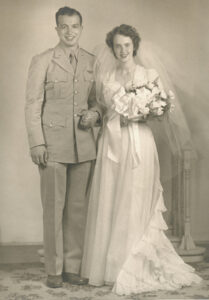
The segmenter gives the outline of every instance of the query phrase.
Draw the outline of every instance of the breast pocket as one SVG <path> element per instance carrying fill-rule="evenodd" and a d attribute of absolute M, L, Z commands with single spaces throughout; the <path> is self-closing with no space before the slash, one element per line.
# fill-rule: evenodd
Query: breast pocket
<path fill-rule="evenodd" d="M 88 70 L 88 69 L 84 71 L 84 80 L 88 82 L 94 82 L 93 70 Z"/>
<path fill-rule="evenodd" d="M 45 88 L 46 100 L 55 99 L 62 99 L 67 97 L 69 93 L 68 76 L 67 72 L 60 70 L 58 73 L 58 71 L 47 74 L 47 80 L 46 78 Z"/>

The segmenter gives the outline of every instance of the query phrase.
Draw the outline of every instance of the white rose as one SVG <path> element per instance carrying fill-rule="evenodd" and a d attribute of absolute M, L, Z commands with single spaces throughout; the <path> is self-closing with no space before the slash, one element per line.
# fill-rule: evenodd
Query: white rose
<path fill-rule="evenodd" d="M 171 99 L 175 99 L 175 95 L 174 94 L 170 89 L 168 93 L 170 98 Z"/>
<path fill-rule="evenodd" d="M 163 112 L 162 108 L 159 108 L 157 111 L 157 115 L 160 116 L 164 113 Z"/>
<path fill-rule="evenodd" d="M 159 88 L 158 87 L 154 87 L 152 90 L 152 94 L 153 96 L 159 94 L 160 92 Z"/>
<path fill-rule="evenodd" d="M 152 102 L 151 106 L 153 109 L 158 108 L 162 107 L 161 106 L 158 101 L 153 101 L 155 102 Z"/>
<path fill-rule="evenodd" d="M 147 83 L 147 79 L 145 75 L 143 76 L 141 75 L 139 79 L 139 77 L 134 79 L 133 82 L 134 86 L 139 87 L 145 85 Z"/>
<path fill-rule="evenodd" d="M 164 107 L 168 104 L 164 101 L 160 101 L 162 100 L 158 101 L 160 105 L 160 106 Z"/>
<path fill-rule="evenodd" d="M 132 90 L 134 87 L 133 83 L 131 82 L 133 81 L 128 81 L 130 82 L 127 82 L 125 86 L 125 90 L 128 91 Z"/>
<path fill-rule="evenodd" d="M 145 115 L 149 114 L 149 110 L 150 111 L 148 107 L 143 107 L 145 108 L 141 109 L 142 114 Z"/>
<path fill-rule="evenodd" d="M 170 108 L 170 112 L 172 112 L 174 110 L 175 106 L 174 104 L 171 104 Z"/>
<path fill-rule="evenodd" d="M 148 88 L 152 90 L 154 87 L 154 86 L 153 82 L 148 82 L 147 84 Z"/>
<path fill-rule="evenodd" d="M 161 94 L 161 98 L 166 99 L 167 97 L 167 95 L 164 90 L 162 92 L 161 90 L 160 96 Z"/>

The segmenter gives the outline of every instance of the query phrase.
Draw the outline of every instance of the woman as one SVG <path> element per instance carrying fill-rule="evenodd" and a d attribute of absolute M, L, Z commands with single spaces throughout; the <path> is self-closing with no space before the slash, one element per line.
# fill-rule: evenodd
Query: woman
<path fill-rule="evenodd" d="M 106 64 L 100 68 L 97 75 L 102 84 L 98 89 L 102 96 L 100 101 L 104 109 L 104 126 L 99 140 L 98 153 L 90 197 L 82 271 L 82 275 L 89 278 L 89 283 L 97 286 L 110 283 L 114 283 L 113 291 L 119 294 L 128 294 L 163 289 L 170 290 L 200 282 L 200 278 L 194 274 L 193 268 L 187 265 L 183 261 L 176 253 L 172 245 L 163 232 L 167 227 L 162 217 L 162 213 L 165 209 L 162 194 L 162 187 L 159 180 L 160 174 L 157 150 L 151 130 L 145 122 L 130 120 L 120 116 L 113 107 L 113 99 L 119 99 L 124 87 L 131 86 L 136 82 L 146 80 L 160 83 L 157 73 L 153 70 L 147 70 L 141 66 L 136 64 L 134 60 L 139 46 L 140 38 L 134 27 L 122 24 L 107 34 L 106 42 L 112 52 L 114 60 L 110 69 L 106 68 Z"/>

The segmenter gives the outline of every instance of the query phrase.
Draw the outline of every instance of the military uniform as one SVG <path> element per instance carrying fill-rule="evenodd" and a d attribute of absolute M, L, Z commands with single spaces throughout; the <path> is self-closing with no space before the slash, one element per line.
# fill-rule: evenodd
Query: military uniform
<path fill-rule="evenodd" d="M 79 114 L 82 110 L 89 109 L 100 112 L 100 108 L 96 105 L 95 92 L 95 84 L 93 76 L 93 68 L 94 56 L 82 49 L 78 48 L 76 71 L 72 66 L 69 59 L 60 45 L 34 57 L 30 65 L 26 93 L 26 103 L 25 112 L 29 143 L 30 147 L 46 144 L 48 155 L 48 162 L 45 168 L 39 168 L 41 179 L 41 195 L 43 207 L 44 239 L 44 245 L 46 272 L 50 275 L 59 275 L 63 272 L 79 273 L 81 261 L 87 209 L 87 196 L 91 175 L 92 162 L 96 157 L 95 137 L 92 129 L 81 129 L 79 125 L 80 118 Z"/>

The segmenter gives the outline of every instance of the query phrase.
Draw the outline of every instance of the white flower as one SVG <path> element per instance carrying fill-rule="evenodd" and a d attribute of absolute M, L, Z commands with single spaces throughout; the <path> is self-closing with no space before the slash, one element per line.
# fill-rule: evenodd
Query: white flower
<path fill-rule="evenodd" d="M 166 99 L 167 99 L 167 95 L 163 89 L 160 94 L 161 98 Z"/>
<path fill-rule="evenodd" d="M 161 116 L 163 113 L 164 112 L 162 108 L 158 108 L 157 113 L 158 116 Z"/>
<path fill-rule="evenodd" d="M 175 99 L 175 97 L 174 93 L 170 90 L 169 90 L 168 94 L 171 100 L 172 98 L 172 100 Z"/>
<path fill-rule="evenodd" d="M 130 81 L 126 83 L 125 88 L 126 91 L 130 91 L 130 90 L 134 89 L 134 85 L 132 81 Z"/>
<path fill-rule="evenodd" d="M 153 116 L 159 116 L 163 115 L 166 110 L 168 103 L 171 111 L 173 108 L 168 101 L 168 96 L 165 91 L 158 86 L 156 82 L 148 81 L 147 78 L 142 76 L 142 77 L 136 79 L 132 82 L 128 82 L 125 87 L 126 88 L 121 88 L 117 90 L 112 98 L 113 106 L 112 104 L 112 109 L 118 113 L 129 118 L 146 117 L 150 114 Z M 174 97 L 173 93 L 169 90 L 169 97 Z"/>
<path fill-rule="evenodd" d="M 150 97 L 151 93 L 147 88 L 143 87 L 143 88 L 137 90 L 137 95 L 143 98 L 144 99 L 148 99 L 146 98 Z"/>
<path fill-rule="evenodd" d="M 164 101 L 160 100 L 158 101 L 161 106 L 164 107 L 168 104 Z"/>
<path fill-rule="evenodd" d="M 161 107 L 161 103 L 160 105 L 159 101 L 154 101 L 151 103 L 151 107 L 152 109 L 159 108 Z"/>
<path fill-rule="evenodd" d="M 173 111 L 175 107 L 175 105 L 173 104 L 171 104 L 170 109 L 169 111 L 172 112 L 173 112 Z"/>
<path fill-rule="evenodd" d="M 145 107 L 140 110 L 143 115 L 148 115 L 150 111 L 151 110 L 147 107 Z"/>
<path fill-rule="evenodd" d="M 154 96 L 160 94 L 160 91 L 158 87 L 154 87 L 152 90 L 152 96 Z"/>
<path fill-rule="evenodd" d="M 147 83 L 147 87 L 152 90 L 154 87 L 154 86 L 153 82 L 148 81 L 150 82 Z"/>
<path fill-rule="evenodd" d="M 145 75 L 144 73 L 142 76 L 142 74 L 139 76 L 134 78 L 133 83 L 134 86 L 136 87 L 140 87 L 146 84 L 147 84 L 148 81 L 146 76 Z"/>

